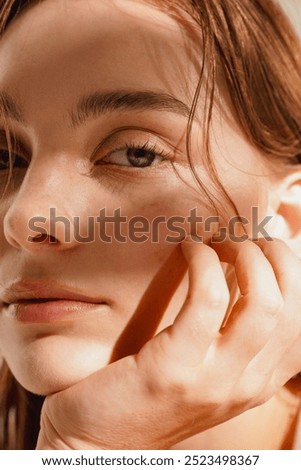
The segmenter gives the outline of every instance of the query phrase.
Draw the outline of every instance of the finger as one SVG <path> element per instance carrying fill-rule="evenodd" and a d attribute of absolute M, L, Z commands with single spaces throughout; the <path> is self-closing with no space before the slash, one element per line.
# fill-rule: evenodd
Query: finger
<path fill-rule="evenodd" d="M 262 239 L 255 243 L 260 246 L 262 251 L 273 267 L 278 284 L 282 292 L 284 302 L 283 313 L 278 324 L 276 329 L 265 347 L 256 361 L 259 369 L 263 363 L 270 364 L 270 370 L 278 369 L 281 373 L 284 356 L 290 363 L 293 371 L 299 369 L 301 362 L 300 356 L 294 358 L 294 352 L 300 343 L 301 331 L 301 264 L 299 259 L 283 241 L 275 239 L 272 243 Z M 284 377 L 286 373 L 284 370 Z"/>
<path fill-rule="evenodd" d="M 301 393 L 301 374 L 300 376 L 301 368 L 301 333 L 294 342 L 293 344 L 281 358 L 276 369 L 273 374 L 273 379 L 276 386 L 280 386 L 286 383 L 290 379 L 298 374 L 299 390 L 300 395 Z"/>
<path fill-rule="evenodd" d="M 257 377 L 261 379 L 262 389 L 266 389 L 267 393 L 271 396 L 297 374 L 299 374 L 301 370 L 301 346 L 300 335 L 287 347 L 287 334 L 280 329 L 276 332 L 268 343 L 250 363 L 246 371 L 249 377 Z M 299 376 L 299 385 L 301 385 L 301 381 Z M 299 391 L 301 394 L 301 387 L 299 387 Z"/>
<path fill-rule="evenodd" d="M 301 309 L 300 294 L 295 296 L 295 301 L 290 300 L 286 306 L 284 316 L 277 326 L 271 337 L 265 346 L 254 359 L 251 364 L 252 371 L 258 374 L 265 370 L 267 377 L 272 376 L 275 387 L 282 385 L 294 375 L 301 371 L 301 317 L 300 313 Z"/>
<path fill-rule="evenodd" d="M 270 277 L 271 287 L 276 287 L 276 293 L 279 298 L 280 292 L 277 280 L 271 264 L 260 248 L 251 240 L 245 240 L 241 242 L 234 241 L 229 238 L 222 242 L 212 242 L 211 246 L 218 255 L 220 260 L 234 266 L 240 291 L 243 296 L 249 296 L 253 294 L 259 295 L 260 297 L 269 296 L 269 292 L 266 291 L 266 280 L 269 275 Z M 273 292 L 272 299 L 274 298 L 275 291 Z"/>
<path fill-rule="evenodd" d="M 153 347 L 163 351 L 168 363 L 177 366 L 198 366 L 206 353 L 209 345 L 218 333 L 226 312 L 229 300 L 229 292 L 221 265 L 217 255 L 211 248 L 203 244 L 192 241 L 186 241 L 182 243 L 183 253 L 188 263 L 189 287 L 186 299 L 173 325 L 152 340 Z"/>
<path fill-rule="evenodd" d="M 283 306 L 283 300 L 273 268 L 258 246 L 249 240 L 239 243 L 228 239 L 221 243 L 211 243 L 222 261 L 233 264 L 241 296 L 233 307 L 226 325 L 222 332 L 221 348 L 223 353 L 237 356 L 237 360 L 241 362 L 243 368 L 266 344 L 280 319 Z"/>
<path fill-rule="evenodd" d="M 301 263 L 299 259 L 284 241 L 275 238 L 273 241 L 269 241 L 263 238 L 261 238 L 254 242 L 262 251 L 264 255 L 269 261 L 273 268 L 280 289 L 284 296 L 293 290 L 301 290 L 301 279 L 300 275 L 301 267 Z"/>

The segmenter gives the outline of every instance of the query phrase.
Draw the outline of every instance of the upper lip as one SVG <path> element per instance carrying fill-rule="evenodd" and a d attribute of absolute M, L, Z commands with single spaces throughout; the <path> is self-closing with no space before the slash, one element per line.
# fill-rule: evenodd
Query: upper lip
<path fill-rule="evenodd" d="M 92 303 L 106 303 L 98 298 L 96 298 L 82 294 L 77 287 L 70 287 L 66 285 L 61 285 L 54 281 L 40 281 L 23 280 L 21 281 L 15 282 L 1 289 L 0 295 L 2 302 L 9 304 L 16 303 L 28 300 L 36 300 L 40 299 L 55 300 L 71 300 Z"/>

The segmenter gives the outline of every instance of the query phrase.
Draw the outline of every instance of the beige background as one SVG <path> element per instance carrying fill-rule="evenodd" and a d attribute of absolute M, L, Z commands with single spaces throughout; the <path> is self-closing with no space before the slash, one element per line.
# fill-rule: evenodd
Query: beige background
<path fill-rule="evenodd" d="M 296 28 L 300 36 L 301 36 L 301 0 L 277 0 L 278 2 L 284 9 L 287 13 L 290 18 L 290 19 Z"/>

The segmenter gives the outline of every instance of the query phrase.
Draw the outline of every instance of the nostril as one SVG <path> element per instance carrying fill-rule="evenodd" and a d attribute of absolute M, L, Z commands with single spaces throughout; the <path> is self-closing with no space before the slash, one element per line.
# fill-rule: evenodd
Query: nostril
<path fill-rule="evenodd" d="M 53 236 L 46 233 L 41 233 L 32 238 L 31 236 L 30 242 L 35 243 L 42 243 L 47 242 L 53 244 L 57 244 L 58 242 L 58 240 Z"/>
<path fill-rule="evenodd" d="M 50 235 L 48 237 L 48 241 L 51 243 L 56 243 L 57 245 L 58 241 L 54 236 Z"/>

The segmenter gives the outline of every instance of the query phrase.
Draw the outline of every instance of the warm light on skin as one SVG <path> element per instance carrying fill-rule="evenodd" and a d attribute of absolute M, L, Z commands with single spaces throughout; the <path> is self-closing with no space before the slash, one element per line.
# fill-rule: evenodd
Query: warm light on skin
<path fill-rule="evenodd" d="M 55 279 L 93 297 L 97 296 L 108 303 L 107 309 L 86 315 L 76 322 L 48 325 L 24 325 L 3 314 L 0 318 L 0 342 L 3 353 L 12 371 L 21 384 L 36 393 L 50 393 L 66 387 L 107 364 L 122 333 L 139 307 L 140 325 L 147 325 L 153 315 L 151 303 L 140 305 L 145 295 L 158 301 L 167 294 L 158 288 L 164 285 L 167 268 L 180 278 L 184 269 L 179 247 L 161 242 L 156 244 L 114 243 L 110 245 L 97 241 L 91 244 L 70 243 L 50 246 L 46 243 L 38 246 L 27 243 L 28 221 L 33 216 L 47 216 L 50 207 L 55 207 L 59 214 L 71 218 L 78 215 L 84 222 L 89 215 L 96 216 L 103 206 L 110 212 L 119 207 L 126 216 L 142 215 L 150 220 L 158 215 L 187 215 L 190 209 L 197 206 L 204 217 L 212 215 L 213 208 L 208 208 L 204 196 L 198 189 L 189 171 L 185 150 L 186 116 L 168 111 L 116 109 L 74 128 L 70 122 L 70 114 L 80 97 L 89 93 L 122 90 L 153 90 L 170 94 L 190 106 L 200 70 L 188 53 L 188 39 L 179 25 L 165 13 L 150 5 L 134 2 L 89 0 L 73 2 L 50 0 L 33 7 L 11 25 L 0 42 L 0 91 L 10 93 L 23 111 L 24 122 L 10 122 L 11 129 L 30 151 L 32 160 L 24 178 L 20 178 L 14 191 L 5 197 L 0 208 L 1 223 L 0 244 L 1 251 L 0 283 L 5 284 L 25 278 L 36 279 Z M 258 174 L 264 170 L 260 157 L 242 136 L 237 127 L 223 119 L 216 109 L 213 128 L 213 154 L 223 183 L 242 215 L 249 217 L 251 206 L 260 204 L 264 214 L 267 204 L 267 179 L 250 175 L 249 169 L 256 168 Z M 118 128 L 133 127 L 118 134 L 116 146 L 136 142 L 141 145 L 154 134 L 162 152 L 173 150 L 175 167 L 184 180 L 175 173 L 170 163 L 165 162 L 154 169 L 147 168 L 136 171 L 129 169 L 94 167 L 93 153 L 101 141 Z M 187 286 L 184 278 L 169 305 L 161 322 L 161 328 L 172 322 L 183 302 Z M 192 140 L 194 153 L 200 152 L 201 114 L 199 109 L 200 123 L 194 125 Z M 211 180 L 199 154 L 200 174 L 205 187 L 211 187 Z"/>

